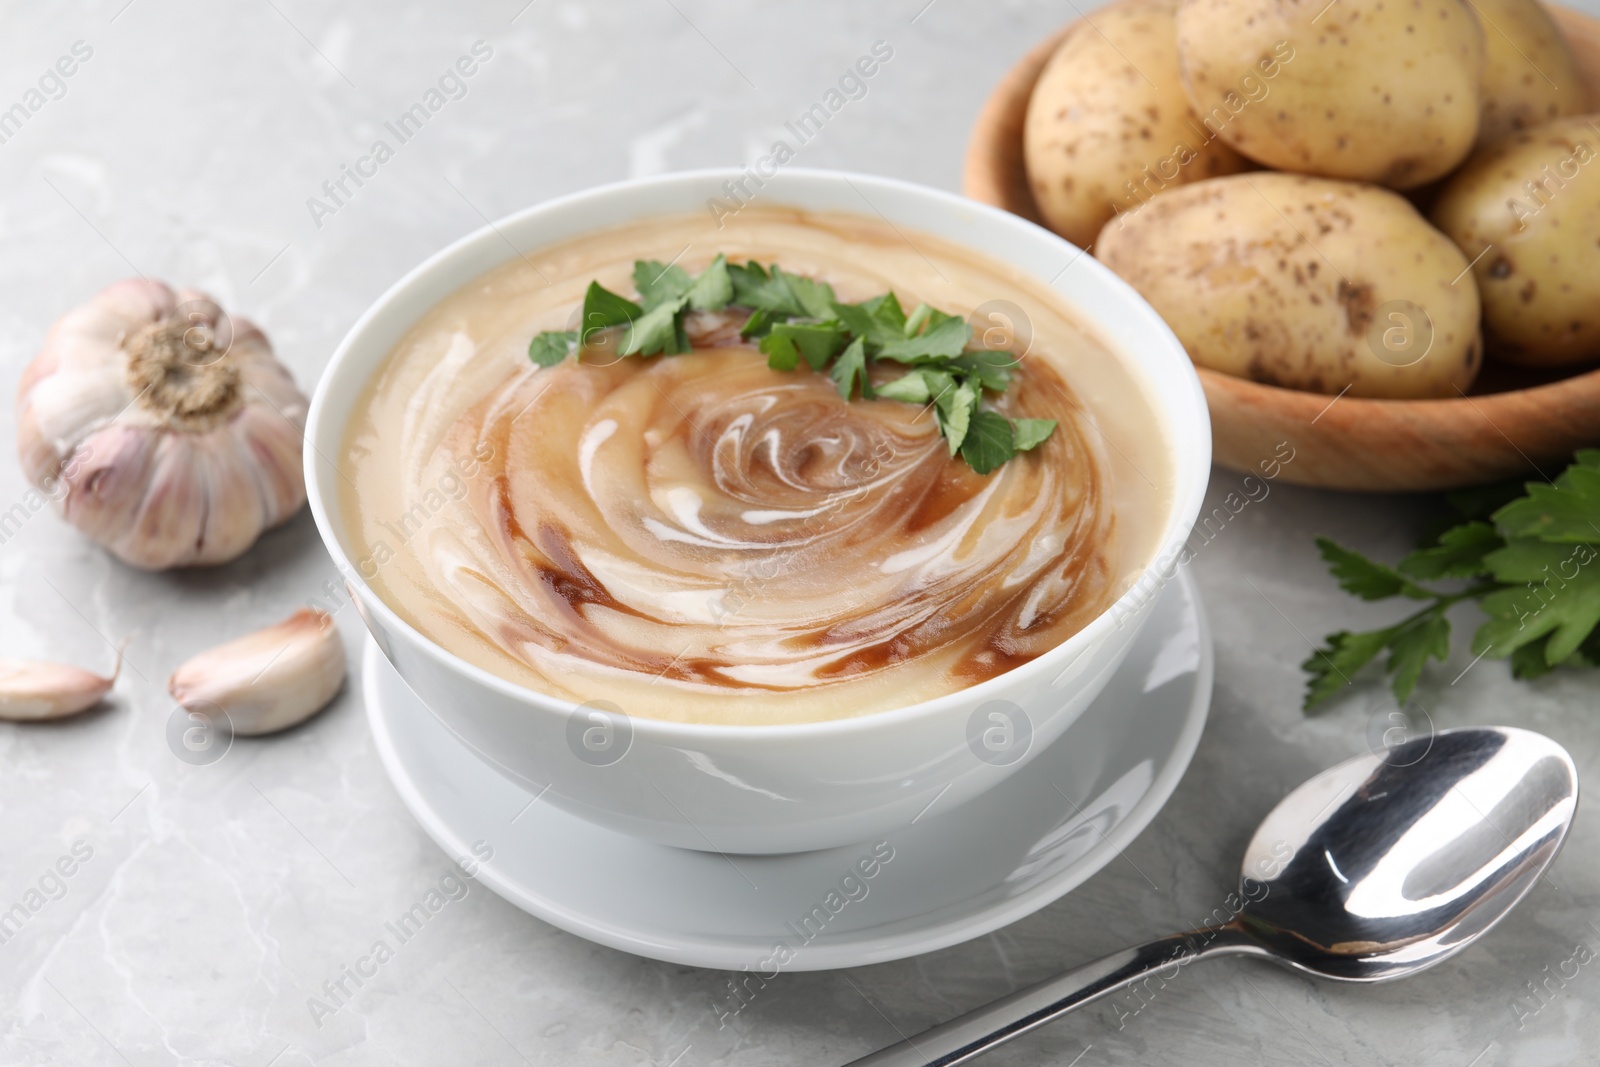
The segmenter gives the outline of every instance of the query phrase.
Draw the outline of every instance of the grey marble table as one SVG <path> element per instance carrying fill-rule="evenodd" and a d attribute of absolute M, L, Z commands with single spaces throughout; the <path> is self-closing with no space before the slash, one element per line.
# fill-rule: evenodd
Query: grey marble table
<path fill-rule="evenodd" d="M 168 750 L 166 673 L 217 635 L 280 619 L 334 574 L 306 514 L 271 534 L 243 560 L 218 570 L 151 576 L 120 566 L 45 510 L 30 516 L 0 544 L 0 653 L 109 664 L 112 640 L 138 633 L 109 708 L 53 727 L 0 727 L 0 910 L 23 898 L 73 845 L 92 854 L 0 949 L 0 1064 L 675 1064 L 679 1066 L 839 1063 L 1071 964 L 1172 929 L 1210 911 L 1232 883 L 1242 843 L 1279 795 L 1316 770 L 1363 749 L 1386 708 L 1377 686 L 1365 686 L 1314 720 L 1298 711 L 1305 636 L 1389 617 L 1338 592 L 1322 572 L 1311 539 L 1322 532 L 1378 553 L 1400 553 L 1424 522 L 1423 502 L 1326 494 L 1279 485 L 1233 520 L 1192 563 L 1216 625 L 1218 668 L 1212 719 L 1192 767 L 1162 816 L 1114 863 L 1062 900 L 997 933 L 924 957 L 843 972 L 787 975 L 724 1028 L 711 1012 L 729 976 L 630 957 L 545 926 L 479 887 L 440 916 L 335 1017 L 318 1027 L 306 1001 L 369 941 L 374 918 L 407 906 L 449 863 L 411 819 L 383 774 L 366 729 L 358 680 L 308 728 L 236 747 L 216 765 L 190 767 Z M 57 313 L 133 271 L 202 286 L 261 323 L 307 388 L 354 317 L 407 267 L 491 217 L 604 180 L 755 159 L 879 40 L 894 56 L 797 156 L 806 165 L 852 167 L 956 189 L 966 133 L 989 86 L 1037 37 L 1075 15 L 1074 4 L 942 0 L 753 4 L 719 0 L 457 0 L 451 3 L 150 0 L 41 4 L 6 2 L 0 38 L 0 112 L 19 100 L 73 46 L 91 53 L 0 145 L 0 379 L 9 390 Z M 992 1064 L 1215 1063 L 1533 1065 L 1595 1062 L 1600 1036 L 1600 823 L 1584 816 L 1548 881 L 1487 941 L 1436 972 L 1387 988 L 1333 988 L 1249 963 L 1224 963 L 1170 985 L 1139 1012 L 1106 1004 L 1002 1049 Z M 1437 726 L 1513 722 L 1547 732 L 1569 746 L 1586 778 L 1600 772 L 1600 675 L 1569 673 L 1527 686 L 1459 650 L 1418 691 Z M 490 55 L 426 126 L 348 196 L 324 190 L 480 40 Z M 0 512 L 24 497 L 21 472 L 0 461 Z M 340 623 L 353 658 L 363 631 L 347 609 Z M 1240 476 L 1218 469 L 1210 492 L 1219 502 Z"/>

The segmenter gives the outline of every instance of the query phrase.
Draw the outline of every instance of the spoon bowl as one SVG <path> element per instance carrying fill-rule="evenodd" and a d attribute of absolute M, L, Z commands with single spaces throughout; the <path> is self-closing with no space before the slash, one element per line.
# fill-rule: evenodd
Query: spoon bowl
<path fill-rule="evenodd" d="M 1267 817 L 1246 849 L 1240 888 L 1247 905 L 1234 924 L 1282 963 L 1323 977 L 1349 981 L 1377 981 L 1404 976 L 1447 959 L 1492 927 L 1526 894 L 1557 854 L 1577 808 L 1577 775 L 1571 758 L 1560 745 L 1530 730 L 1499 728 L 1453 730 L 1413 739 L 1381 753 L 1350 760 L 1312 778 L 1286 797 Z"/>
<path fill-rule="evenodd" d="M 1134 982 L 1217 955 L 1254 955 L 1315 976 L 1350 982 L 1376 982 L 1407 976 L 1445 960 L 1474 942 L 1511 911 L 1555 859 L 1576 813 L 1579 786 L 1574 762 L 1560 744 L 1529 730 L 1501 727 L 1447 730 L 1339 764 L 1302 784 L 1269 812 L 1244 852 L 1239 892 L 1244 905 L 1229 922 L 1166 937 L 1079 967 L 857 1061 L 849 1067 L 952 1067 Z"/>

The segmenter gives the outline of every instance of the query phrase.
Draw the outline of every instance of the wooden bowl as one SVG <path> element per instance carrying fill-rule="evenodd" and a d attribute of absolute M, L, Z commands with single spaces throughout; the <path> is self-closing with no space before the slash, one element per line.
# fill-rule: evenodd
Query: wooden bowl
<path fill-rule="evenodd" d="M 1283 481 L 1338 489 L 1393 492 L 1438 490 L 1486 483 L 1513 477 L 1545 477 L 1558 472 L 1576 448 L 1600 444 L 1600 368 L 1567 375 L 1494 365 L 1492 359 L 1469 396 L 1432 400 L 1384 400 L 1329 396 L 1267 385 L 1197 367 L 1211 410 L 1215 461 L 1238 470 L 1253 470 L 1287 441 L 1296 457 L 1280 469 Z M 1008 72 L 989 97 L 973 129 L 966 156 L 963 183 L 966 195 L 1043 224 L 1027 184 L 1023 159 L 1022 132 L 1028 100 L 1043 67 L 1069 29 L 1068 24 L 1035 47 Z M 1573 50 L 1596 108 L 1600 108 L 1600 20 L 1554 5 L 1550 10 Z"/>

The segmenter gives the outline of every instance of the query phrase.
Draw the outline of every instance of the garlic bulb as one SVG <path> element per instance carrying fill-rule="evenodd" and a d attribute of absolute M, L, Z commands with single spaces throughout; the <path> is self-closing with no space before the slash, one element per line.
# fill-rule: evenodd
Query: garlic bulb
<path fill-rule="evenodd" d="M 326 612 L 302 609 L 285 621 L 208 650 L 188 660 L 173 673 L 168 684 L 170 694 L 182 705 L 205 715 L 219 709 L 226 714 L 234 735 L 251 736 L 281 731 L 308 719 L 329 703 L 342 684 L 346 671 L 344 651 L 332 616 Z"/>
<path fill-rule="evenodd" d="M 61 718 L 86 710 L 98 703 L 112 687 L 120 669 L 121 657 L 119 652 L 117 667 L 108 678 L 72 665 L 51 662 L 0 658 L 0 720 L 19 721 L 37 721 Z"/>
<path fill-rule="evenodd" d="M 21 379 L 18 396 L 18 447 L 26 475 L 74 525 L 127 562 L 148 569 L 223 563 L 242 555 L 264 530 L 289 519 L 305 501 L 300 449 L 308 403 L 258 327 L 242 319 L 230 319 L 211 298 L 195 290 L 174 291 L 163 283 L 140 278 L 119 281 L 58 320 Z"/>

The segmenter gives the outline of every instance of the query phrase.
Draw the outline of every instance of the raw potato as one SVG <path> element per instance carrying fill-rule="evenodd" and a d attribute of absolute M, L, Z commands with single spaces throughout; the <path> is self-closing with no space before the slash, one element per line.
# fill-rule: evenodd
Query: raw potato
<path fill-rule="evenodd" d="M 1477 135 L 1484 40 L 1477 20 L 1463 0 L 1184 0 L 1176 18 L 1178 52 L 1185 86 L 1195 110 L 1236 150 L 1275 169 L 1372 182 L 1400 189 L 1415 188 L 1449 172 L 1469 154 Z M 1277 58 L 1279 75 L 1269 82 L 1254 77 L 1262 61 Z"/>
<path fill-rule="evenodd" d="M 1091 244 L 1102 225 L 1117 212 L 1136 208 L 1162 189 L 1245 169 L 1249 164 L 1206 129 L 1195 116 L 1179 82 L 1173 17 L 1179 0 L 1123 0 L 1085 18 L 1067 36 L 1044 69 L 1031 97 L 1024 128 L 1025 162 L 1034 198 L 1050 228 L 1080 246 Z"/>
<path fill-rule="evenodd" d="M 1477 257 L 1474 269 L 1483 304 L 1485 329 L 1496 358 L 1531 365 L 1559 366 L 1600 358 L 1600 161 L 1600 114 L 1560 119 L 1485 146 L 1449 181 L 1433 209 L 1432 219 L 1470 257 Z"/>
<path fill-rule="evenodd" d="M 1162 194 L 1138 215 L 1108 223 L 1099 236 L 1096 255 L 1138 290 L 1168 322 L 1198 366 L 1279 386 L 1330 394 L 1391 398 L 1452 397 L 1469 386 L 1481 365 L 1478 295 L 1465 276 L 1469 262 L 1445 236 L 1432 228 L 1402 196 L 1373 186 L 1277 173 L 1253 173 L 1214 179 Z"/>
<path fill-rule="evenodd" d="M 1588 94 L 1568 45 L 1545 8 L 1535 0 L 1470 0 L 1486 39 L 1479 135 L 1479 143 L 1559 117 L 1584 113 L 1588 106 Z"/>

